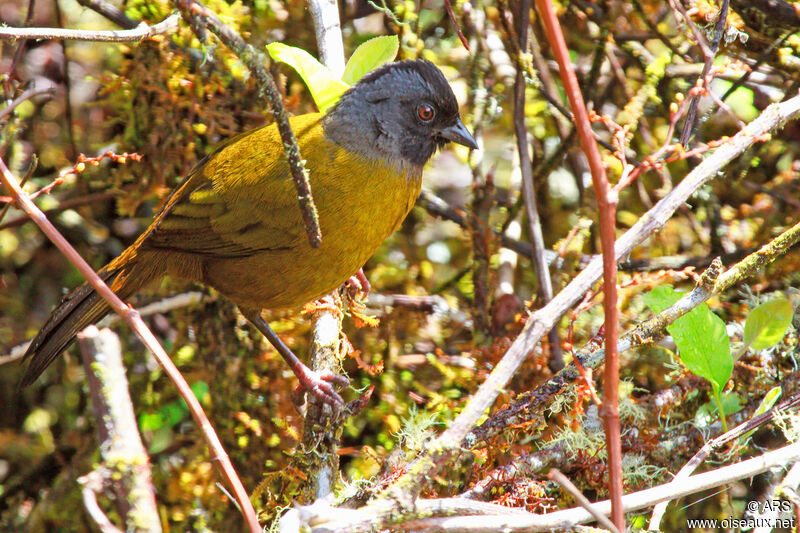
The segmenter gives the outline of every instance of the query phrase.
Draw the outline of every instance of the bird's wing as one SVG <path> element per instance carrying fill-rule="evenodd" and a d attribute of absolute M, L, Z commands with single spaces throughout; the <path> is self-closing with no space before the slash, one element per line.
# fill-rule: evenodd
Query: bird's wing
<path fill-rule="evenodd" d="M 222 146 L 194 171 L 169 200 L 149 231 L 145 242 L 148 247 L 213 257 L 245 257 L 259 252 L 287 250 L 304 243 L 305 232 L 295 191 L 277 129 L 273 124 L 241 135 Z M 292 119 L 292 126 L 302 147 L 312 147 L 309 141 L 322 133 L 318 116 L 303 115 Z"/>

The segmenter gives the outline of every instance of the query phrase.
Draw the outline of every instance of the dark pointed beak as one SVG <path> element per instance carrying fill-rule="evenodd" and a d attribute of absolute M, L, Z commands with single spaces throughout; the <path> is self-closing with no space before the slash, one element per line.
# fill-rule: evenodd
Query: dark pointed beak
<path fill-rule="evenodd" d="M 475 140 L 459 118 L 455 124 L 443 129 L 439 132 L 440 136 L 448 140 L 465 146 L 469 148 L 477 150 L 479 147 Z"/>

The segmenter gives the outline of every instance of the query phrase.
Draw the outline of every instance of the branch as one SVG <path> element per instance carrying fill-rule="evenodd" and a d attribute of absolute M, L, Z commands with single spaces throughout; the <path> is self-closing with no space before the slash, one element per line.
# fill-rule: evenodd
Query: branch
<path fill-rule="evenodd" d="M 266 67 L 267 59 L 251 45 L 247 44 L 237 32 L 221 21 L 217 15 L 200 3 L 193 0 L 173 0 L 173 4 L 180 10 L 183 17 L 192 28 L 200 41 L 205 42 L 204 28 L 211 30 L 248 68 L 253 75 L 260 89 L 260 94 L 267 98 L 281 137 L 295 187 L 307 235 L 312 248 L 319 248 L 322 237 L 320 231 L 317 210 L 312 196 L 308 173 L 300 153 L 296 138 L 292 130 L 279 92 L 271 75 Z"/>
<path fill-rule="evenodd" d="M 122 531 L 115 526 L 105 514 L 99 505 L 96 496 L 103 488 L 103 475 L 99 470 L 95 470 L 86 475 L 79 478 L 78 483 L 83 486 L 81 490 L 83 502 L 88 514 L 102 533 L 122 533 Z"/>
<path fill-rule="evenodd" d="M 140 307 L 137 311 L 141 317 L 145 317 L 155 314 L 168 312 L 172 310 L 190 306 L 200 302 L 213 300 L 214 298 L 203 292 L 197 291 L 188 291 L 190 292 L 181 293 L 174 296 L 162 299 Z M 30 345 L 30 341 L 26 341 L 12 347 L 8 354 L 0 355 L 0 366 L 22 358 Z M 122 319 L 119 315 L 112 314 L 107 316 L 99 323 L 106 326 L 111 325 Z M 47 211 L 42 212 L 47 214 Z"/>
<path fill-rule="evenodd" d="M 720 275 L 722 266 L 720 260 L 715 260 L 701 278 L 700 284 L 672 306 L 644 322 L 620 338 L 617 349 L 621 353 L 633 347 L 649 342 L 654 342 L 660 337 L 667 326 L 716 294 L 722 293 L 737 283 L 754 274 L 779 257 L 800 240 L 800 221 L 792 227 Z M 489 439 L 510 425 L 525 423 L 537 416 L 547 400 L 580 377 L 581 373 L 574 362 L 531 392 L 520 397 L 511 405 L 495 413 L 484 423 L 469 434 L 466 439 L 466 445 L 472 448 L 477 442 Z M 574 354 L 573 359 L 586 368 L 597 368 L 603 363 L 604 351 L 591 348 Z"/>
<path fill-rule="evenodd" d="M 779 415 L 797 407 L 800 403 L 800 393 L 776 406 L 767 412 L 752 418 L 742 423 L 723 434 L 707 442 L 681 469 L 673 478 L 672 482 L 688 479 L 697 467 L 715 450 L 733 440 L 740 438 L 759 427 L 773 420 Z M 648 528 L 649 531 L 660 531 L 660 520 L 662 519 L 670 500 L 666 500 L 655 505 Z"/>
<path fill-rule="evenodd" d="M 519 160 L 524 201 L 533 251 L 533 261 L 538 283 L 538 291 L 543 304 L 547 304 L 553 298 L 553 289 L 547 262 L 544 253 L 544 241 L 537 204 L 537 198 L 533 178 L 533 170 L 529 150 L 528 133 L 525 123 L 525 97 L 526 83 L 522 65 L 524 60 L 522 53 L 528 50 L 528 33 L 530 9 L 530 0 L 521 0 L 518 29 L 519 43 L 519 52 L 516 59 L 516 74 L 514 88 L 514 124 Z M 563 357 L 560 349 L 557 330 L 553 329 L 551 333 L 551 363 L 553 368 L 559 369 L 564 367 Z"/>
<path fill-rule="evenodd" d="M 337 77 L 341 77 L 345 68 L 343 41 L 339 16 L 339 12 L 336 0 L 308 0 L 307 4 L 313 20 L 320 62 L 324 65 Z"/>
<path fill-rule="evenodd" d="M 36 96 L 44 94 L 51 96 L 55 91 L 55 86 L 44 86 L 38 87 L 32 86 L 24 91 L 21 95 L 12 101 L 5 107 L 0 110 L 0 120 L 4 120 L 6 116 L 10 115 L 12 111 L 22 103 Z"/>
<path fill-rule="evenodd" d="M 98 330 L 96 326 L 90 326 L 77 336 L 88 380 L 100 445 L 101 464 L 100 471 L 107 471 L 109 475 L 103 477 L 106 484 L 110 484 L 115 495 L 115 502 L 128 532 L 161 532 L 161 526 L 151 476 L 150 462 L 140 437 L 123 365 L 119 338 L 109 329 Z"/>
<path fill-rule="evenodd" d="M 11 173 L 0 157 L 0 180 L 13 196 L 18 206 L 29 215 L 45 234 L 78 270 L 88 282 L 128 324 L 154 356 L 178 390 L 188 407 L 211 451 L 212 455 L 219 464 L 222 474 L 233 490 L 236 499 L 252 533 L 261 533 L 255 512 L 244 488 L 226 452 L 201 406 L 188 384 L 136 310 L 128 306 L 112 291 L 60 233 L 18 185 L 18 181 Z"/>
<path fill-rule="evenodd" d="M 81 30 L 50 28 L 22 28 L 0 27 L 0 40 L 38 39 L 96 41 L 101 42 L 136 42 L 156 35 L 175 31 L 178 27 L 179 15 L 174 14 L 152 27 L 142 21 L 135 29 L 127 30 L 111 30 L 107 31 L 97 30 Z"/>
<path fill-rule="evenodd" d="M 126 15 L 120 9 L 104 0 L 76 0 L 79 4 L 92 10 L 110 20 L 119 26 L 128 29 L 132 29 L 137 27 L 137 22 Z"/>
<path fill-rule="evenodd" d="M 362 533 L 392 526 L 392 530 L 476 533 L 550 531 L 569 531 L 576 525 L 593 521 L 594 517 L 585 509 L 581 507 L 540 515 L 492 504 L 475 502 L 458 498 L 446 498 L 435 500 L 417 500 L 406 514 L 398 514 L 392 502 L 386 501 L 368 508 L 356 510 L 336 508 L 326 509 L 301 507 L 298 514 L 306 523 L 313 533 Z M 745 461 L 699 474 L 680 481 L 674 481 L 624 496 L 622 500 L 623 510 L 629 512 L 649 507 L 661 501 L 689 495 L 753 476 L 776 467 L 781 467 L 800 459 L 800 443 L 795 443 Z M 592 502 L 593 511 L 608 516 L 611 512 L 611 501 Z M 309 514 L 313 516 L 314 522 L 308 522 Z M 472 514 L 464 514 L 472 510 Z"/>
<path fill-rule="evenodd" d="M 713 40 L 710 46 L 707 45 L 701 35 L 697 31 L 698 42 L 701 46 L 705 59 L 703 70 L 697 80 L 696 87 L 709 87 L 709 81 L 708 77 L 724 31 L 727 17 L 729 0 L 722 0 L 722 5 L 719 12 Z M 687 114 L 682 133 L 680 138 L 680 142 L 684 147 L 688 147 L 688 143 L 695 125 L 697 109 L 699 102 L 700 94 L 695 94 L 692 98 Z M 685 11 L 679 0 L 675 4 L 686 19 L 687 23 L 694 26 Z"/>

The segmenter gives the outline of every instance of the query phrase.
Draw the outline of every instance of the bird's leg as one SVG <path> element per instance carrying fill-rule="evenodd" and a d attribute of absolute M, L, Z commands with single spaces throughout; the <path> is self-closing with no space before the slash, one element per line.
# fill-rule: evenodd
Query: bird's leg
<path fill-rule="evenodd" d="M 301 387 L 317 396 L 323 402 L 329 404 L 332 408 L 339 409 L 345 404 L 334 388 L 333 384 L 345 386 L 349 385 L 349 378 L 329 372 L 317 372 L 312 370 L 301 361 L 284 343 L 261 316 L 260 311 L 239 308 L 243 315 L 261 332 L 284 359 L 300 382 Z"/>
<path fill-rule="evenodd" d="M 359 269 L 354 275 L 349 278 L 345 284 L 351 299 L 355 299 L 360 292 L 363 298 L 367 298 L 371 290 L 371 285 L 366 276 L 363 269 Z"/>

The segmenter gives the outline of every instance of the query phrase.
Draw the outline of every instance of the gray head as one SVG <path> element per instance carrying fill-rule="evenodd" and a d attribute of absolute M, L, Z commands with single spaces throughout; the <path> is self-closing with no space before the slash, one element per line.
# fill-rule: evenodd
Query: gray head
<path fill-rule="evenodd" d="M 383 66 L 365 76 L 344 94 L 323 120 L 324 131 L 334 142 L 370 158 L 384 160 L 403 166 L 422 167 L 437 149 L 452 141 L 477 150 L 477 144 L 460 120 L 456 98 L 440 70 L 426 59 L 391 63 Z"/>

